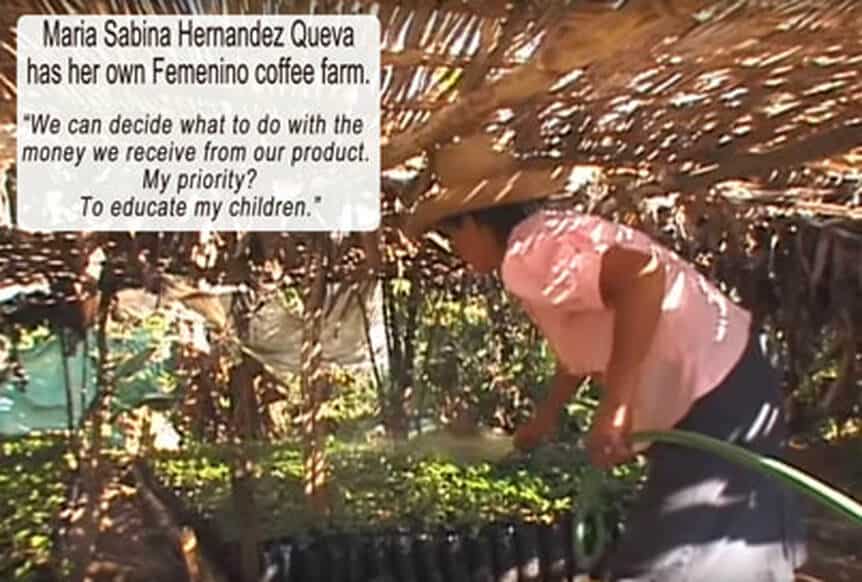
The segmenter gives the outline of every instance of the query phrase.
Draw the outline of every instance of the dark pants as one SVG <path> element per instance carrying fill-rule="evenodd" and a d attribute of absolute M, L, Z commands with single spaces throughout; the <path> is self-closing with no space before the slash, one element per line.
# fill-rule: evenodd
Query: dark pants
<path fill-rule="evenodd" d="M 797 495 L 784 484 L 712 454 L 688 447 L 655 444 L 647 451 L 648 465 L 647 482 L 629 516 L 622 539 L 609 557 L 607 579 L 622 582 L 786 582 L 793 581 L 793 572 L 806 558 L 801 507 Z M 752 336 L 744 356 L 721 385 L 697 402 L 676 428 L 701 433 L 776 457 L 782 457 L 787 434 L 781 394 L 777 376 L 762 353 L 757 339 Z"/>

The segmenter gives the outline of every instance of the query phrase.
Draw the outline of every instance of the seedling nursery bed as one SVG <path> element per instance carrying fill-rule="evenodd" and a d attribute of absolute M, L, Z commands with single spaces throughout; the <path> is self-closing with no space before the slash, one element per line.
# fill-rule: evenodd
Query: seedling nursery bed
<path fill-rule="evenodd" d="M 577 558 L 573 536 L 574 514 L 587 462 L 581 451 L 572 445 L 558 444 L 528 455 L 493 463 L 460 462 L 431 455 L 417 458 L 407 454 L 382 454 L 377 447 L 332 446 L 329 455 L 335 492 L 331 517 L 324 519 L 308 510 L 302 493 L 300 452 L 291 447 L 264 447 L 255 452 L 259 468 L 256 495 L 261 562 L 267 582 L 364 581 L 469 581 L 570 580 L 588 570 Z M 181 457 L 160 456 L 153 464 L 157 485 L 167 504 L 184 521 L 195 526 L 227 572 L 235 572 L 239 561 L 239 519 L 230 500 L 229 467 L 219 450 L 203 448 Z M 620 468 L 598 501 L 599 511 L 611 541 L 619 534 L 620 519 L 638 479 L 637 468 Z"/>

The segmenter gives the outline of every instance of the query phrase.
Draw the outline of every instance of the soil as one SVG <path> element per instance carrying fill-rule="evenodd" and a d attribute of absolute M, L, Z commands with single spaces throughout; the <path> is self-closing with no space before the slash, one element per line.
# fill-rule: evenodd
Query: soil
<path fill-rule="evenodd" d="M 810 509 L 807 521 L 809 545 L 809 559 L 798 574 L 797 582 L 857 582 L 862 580 L 862 528 L 818 506 Z M 862 450 L 862 436 L 835 443 L 825 444 L 794 450 L 790 460 L 802 469 L 857 499 L 862 499 L 862 462 L 859 457 Z"/>
<path fill-rule="evenodd" d="M 170 535 L 170 527 L 166 527 L 146 501 L 144 488 L 135 479 L 130 465 L 113 464 L 102 470 L 98 480 L 86 480 L 78 477 L 70 488 L 70 499 L 62 515 L 58 541 L 61 554 L 70 563 L 87 563 L 78 573 L 88 582 L 149 582 L 155 580 L 162 582 L 187 582 L 188 574 L 179 548 Z M 87 497 L 92 494 L 86 482 L 99 484 L 95 495 L 97 515 L 95 530 L 89 527 Z"/>

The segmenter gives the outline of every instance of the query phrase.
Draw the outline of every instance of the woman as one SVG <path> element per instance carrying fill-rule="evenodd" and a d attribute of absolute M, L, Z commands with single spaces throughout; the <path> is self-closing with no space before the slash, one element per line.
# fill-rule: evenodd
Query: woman
<path fill-rule="evenodd" d="M 680 429 L 699 432 L 773 456 L 781 456 L 786 435 L 779 384 L 750 328 L 751 314 L 728 299 L 689 264 L 639 231 L 569 209 L 555 209 L 540 202 L 562 186 L 542 172 L 521 172 L 479 182 L 476 187 L 453 188 L 418 206 L 407 229 L 415 236 L 433 228 L 447 236 L 458 255 L 479 273 L 499 272 L 506 290 L 516 298 L 545 336 L 557 357 L 557 370 L 547 399 L 538 405 L 533 418 L 515 432 L 516 446 L 527 450 L 555 433 L 560 411 L 585 375 L 599 380 L 603 393 L 586 441 L 592 463 L 606 469 L 644 451 L 649 462 L 647 482 L 628 518 L 624 535 L 608 557 L 605 579 L 618 581 L 705 582 L 790 581 L 806 555 L 795 497 L 776 482 L 704 452 L 655 443 L 633 447 L 627 440 L 632 431 Z"/>

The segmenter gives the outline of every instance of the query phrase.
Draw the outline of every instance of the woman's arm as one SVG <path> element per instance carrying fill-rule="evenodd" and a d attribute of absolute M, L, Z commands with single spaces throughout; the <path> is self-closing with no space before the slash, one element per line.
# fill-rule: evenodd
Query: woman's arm
<path fill-rule="evenodd" d="M 615 312 L 613 338 L 610 360 L 605 375 L 603 396 L 591 429 L 588 444 L 593 461 L 598 465 L 607 467 L 626 460 L 633 454 L 626 440 L 631 427 L 631 402 L 640 377 L 640 368 L 651 345 L 660 315 L 665 286 L 664 270 L 654 256 L 614 246 L 603 255 L 600 277 L 600 287 L 603 303 Z"/>
<path fill-rule="evenodd" d="M 548 393 L 541 405 L 545 408 L 559 413 L 578 389 L 583 381 L 585 377 L 571 374 L 567 371 L 558 363 L 556 366 L 555 373 Z"/>
<path fill-rule="evenodd" d="M 536 412 L 530 420 L 519 428 L 515 434 L 515 446 L 522 450 L 527 450 L 537 446 L 540 442 L 556 433 L 559 421 L 559 414 L 583 381 L 582 377 L 570 374 L 558 363 L 546 398 L 538 404 Z"/>

